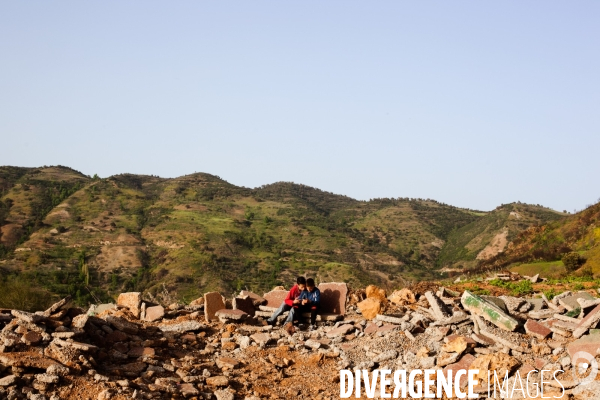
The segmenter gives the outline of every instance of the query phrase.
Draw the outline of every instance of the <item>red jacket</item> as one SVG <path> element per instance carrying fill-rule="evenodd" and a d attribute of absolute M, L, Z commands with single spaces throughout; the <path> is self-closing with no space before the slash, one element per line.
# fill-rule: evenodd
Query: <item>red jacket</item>
<path fill-rule="evenodd" d="M 300 289 L 299 289 L 297 284 L 295 284 L 290 290 L 285 299 L 285 303 L 289 306 L 294 306 L 294 305 L 293 301 L 299 298 L 301 293 Z"/>

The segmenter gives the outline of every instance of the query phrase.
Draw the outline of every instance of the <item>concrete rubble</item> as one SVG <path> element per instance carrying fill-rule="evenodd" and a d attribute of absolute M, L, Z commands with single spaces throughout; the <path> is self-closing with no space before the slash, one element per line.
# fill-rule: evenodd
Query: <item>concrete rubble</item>
<path fill-rule="evenodd" d="M 279 317 L 277 327 L 268 326 L 266 319 L 283 302 L 283 290 L 278 289 L 260 296 L 246 290 L 226 300 L 217 292 L 209 293 L 188 305 L 159 305 L 144 301 L 140 293 L 125 293 L 111 306 L 96 305 L 84 310 L 74 306 L 67 297 L 46 310 L 34 313 L 0 309 L 0 399 L 245 399 L 305 397 L 319 399 L 339 398 L 339 370 L 344 369 L 442 369 L 454 373 L 459 369 L 479 369 L 480 393 L 487 389 L 487 370 L 508 371 L 510 381 L 532 370 L 564 370 L 556 376 L 566 388 L 567 398 L 593 399 L 600 387 L 594 382 L 585 389 L 573 384 L 573 372 L 584 360 L 573 359 L 583 350 L 595 357 L 600 351 L 600 306 L 595 295 L 586 292 L 561 294 L 550 301 L 540 294 L 525 298 L 506 296 L 478 296 L 468 291 L 458 293 L 446 288 L 433 286 L 418 291 L 405 288 L 386 297 L 386 292 L 376 286 L 362 292 L 349 290 L 344 283 L 326 284 L 328 306 L 320 316 L 317 329 L 311 331 L 305 323 L 290 331 L 282 328 L 286 313 Z M 560 395 L 561 387 L 549 387 L 545 396 Z M 577 308 L 581 310 L 575 317 L 566 315 Z M 537 373 L 532 375 L 537 384 L 542 377 Z M 366 300 L 372 308 L 363 307 Z"/>

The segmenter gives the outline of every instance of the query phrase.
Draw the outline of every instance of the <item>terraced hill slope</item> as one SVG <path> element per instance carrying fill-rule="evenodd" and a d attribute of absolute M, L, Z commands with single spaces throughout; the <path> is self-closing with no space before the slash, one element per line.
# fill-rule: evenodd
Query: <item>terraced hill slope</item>
<path fill-rule="evenodd" d="M 584 260 L 578 273 L 599 276 L 600 274 L 600 203 L 589 207 L 578 213 L 543 226 L 532 227 L 518 234 L 514 241 L 508 246 L 505 252 L 489 259 L 480 265 L 484 268 L 499 268 L 514 267 L 517 271 L 531 275 L 537 273 L 552 275 L 560 274 L 565 272 L 561 259 L 564 254 L 570 252 L 578 252 Z"/>
<path fill-rule="evenodd" d="M 94 298 L 102 300 L 122 291 L 145 290 L 155 296 L 170 294 L 188 301 L 209 290 L 219 290 L 226 293 L 245 288 L 260 292 L 280 283 L 290 283 L 297 274 L 308 274 L 320 281 L 342 280 L 358 286 L 374 283 L 395 288 L 411 281 L 440 277 L 439 266 L 455 266 L 465 255 L 451 248 L 473 241 L 479 235 L 472 254 L 493 242 L 495 235 L 487 220 L 501 214 L 498 210 L 488 213 L 458 208 L 431 200 L 402 198 L 361 201 L 299 184 L 280 182 L 253 189 L 235 186 L 216 176 L 200 173 L 169 179 L 152 176 L 124 174 L 102 179 L 93 179 L 66 167 L 26 168 L 0 167 L 2 250 L 0 264 L 5 276 L 13 275 L 60 295 L 72 294 L 80 303 Z M 518 211 L 525 216 L 513 229 L 524 229 L 543 220 L 530 206 L 519 205 Z M 561 216 L 544 208 L 552 219 Z"/>
<path fill-rule="evenodd" d="M 512 203 L 500 206 L 488 213 L 482 214 L 480 218 L 450 233 L 445 244 L 440 253 L 437 264 L 446 271 L 462 271 L 472 269 L 486 261 L 502 254 L 510 243 L 522 232 L 531 227 L 540 226 L 555 221 L 563 220 L 565 214 L 537 205 L 531 205 L 519 203 Z"/>

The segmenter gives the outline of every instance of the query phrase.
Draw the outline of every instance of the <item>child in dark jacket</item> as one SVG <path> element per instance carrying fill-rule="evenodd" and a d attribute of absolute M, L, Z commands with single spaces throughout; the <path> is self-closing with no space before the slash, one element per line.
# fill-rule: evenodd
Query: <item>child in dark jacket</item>
<path fill-rule="evenodd" d="M 298 314 L 301 314 L 305 312 L 310 312 L 310 330 L 316 329 L 316 318 L 320 308 L 320 290 L 316 287 L 313 278 L 306 279 L 306 290 L 301 293 L 300 298 L 301 304 L 298 310 Z M 296 314 L 296 310 L 294 310 L 294 314 Z"/>

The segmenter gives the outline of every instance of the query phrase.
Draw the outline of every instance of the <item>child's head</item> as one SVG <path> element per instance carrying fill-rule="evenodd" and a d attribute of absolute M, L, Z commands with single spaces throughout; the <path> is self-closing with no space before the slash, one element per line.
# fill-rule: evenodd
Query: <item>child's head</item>
<path fill-rule="evenodd" d="M 315 289 L 315 283 L 313 279 L 311 278 L 310 278 L 306 280 L 306 285 L 307 289 L 311 292 Z"/>
<path fill-rule="evenodd" d="M 305 278 L 301 276 L 297 278 L 297 285 L 300 290 L 305 290 L 307 282 Z"/>

